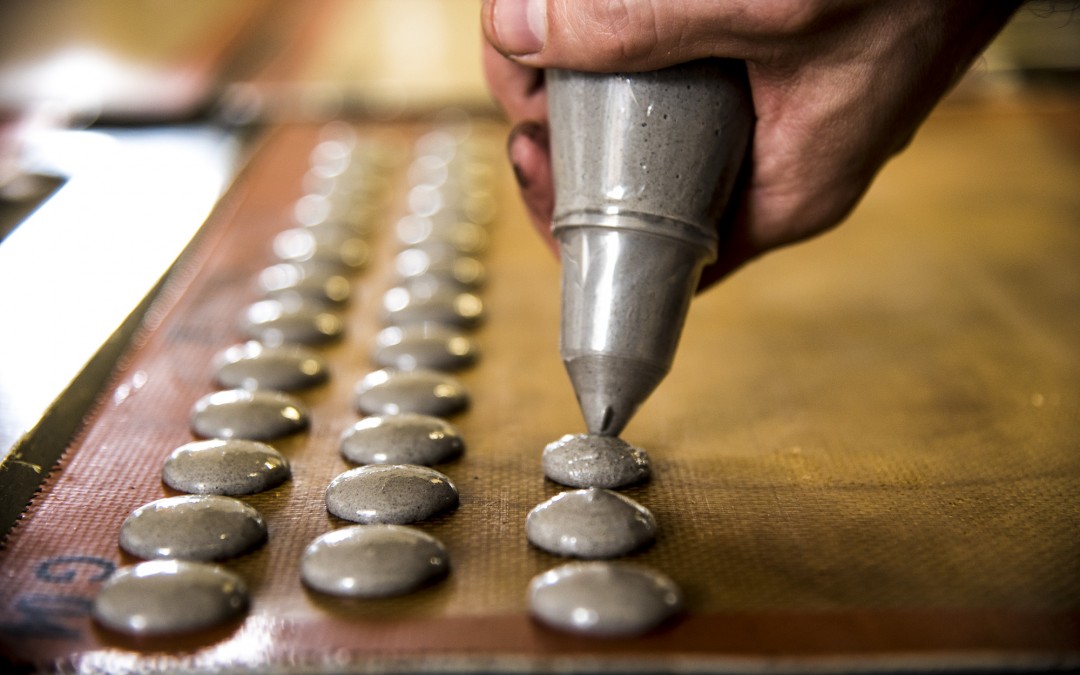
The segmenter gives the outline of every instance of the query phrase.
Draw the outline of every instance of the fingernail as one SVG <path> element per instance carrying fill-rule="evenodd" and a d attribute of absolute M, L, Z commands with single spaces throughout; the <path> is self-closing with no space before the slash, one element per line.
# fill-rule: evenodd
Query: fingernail
<path fill-rule="evenodd" d="M 520 188 L 527 189 L 531 184 L 528 176 L 523 169 L 521 159 L 530 151 L 535 153 L 535 149 L 526 146 L 546 146 L 548 142 L 546 127 L 535 121 L 527 120 L 517 124 L 512 128 L 507 140 L 507 154 L 514 172 L 514 176 Z M 524 145 L 518 141 L 523 137 L 528 139 Z"/>
<path fill-rule="evenodd" d="M 519 124 L 512 128 L 508 137 L 506 147 L 507 155 L 510 161 L 514 177 L 519 187 L 523 189 L 528 188 L 529 182 L 517 158 L 516 142 L 519 137 L 524 136 L 531 138 L 533 131 L 531 128 L 536 123 L 527 121 Z"/>
<path fill-rule="evenodd" d="M 495 31 L 502 50 L 512 55 L 525 55 L 539 52 L 543 48 L 546 37 L 547 20 L 546 13 L 546 0 L 495 0 L 492 17 Z"/>
<path fill-rule="evenodd" d="M 508 141 L 508 145 L 512 146 L 516 138 L 520 136 L 524 136 L 528 138 L 536 145 L 547 145 L 549 141 L 547 129 L 545 125 L 539 122 L 531 120 L 525 120 L 512 127 Z"/>
<path fill-rule="evenodd" d="M 524 188 L 528 187 L 529 182 L 521 167 L 519 159 L 525 154 L 531 152 L 535 153 L 535 149 L 527 146 L 548 146 L 548 138 L 546 126 L 534 121 L 524 121 L 514 126 L 507 139 L 507 154 L 514 170 L 515 177 L 520 187 Z M 525 145 L 518 142 L 521 137 L 528 139 Z"/>
<path fill-rule="evenodd" d="M 511 162 L 514 177 L 519 188 L 522 189 L 527 189 L 529 186 L 529 182 L 522 169 L 517 163 Z"/>

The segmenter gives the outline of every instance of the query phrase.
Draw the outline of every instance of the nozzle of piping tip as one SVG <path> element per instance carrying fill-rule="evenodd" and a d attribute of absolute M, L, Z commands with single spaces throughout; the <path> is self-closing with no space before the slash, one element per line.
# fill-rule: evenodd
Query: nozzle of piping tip
<path fill-rule="evenodd" d="M 640 406 L 660 383 L 668 370 L 662 364 L 598 354 L 588 354 L 569 359 L 564 362 L 574 388 L 589 433 L 608 436 L 619 436 Z"/>

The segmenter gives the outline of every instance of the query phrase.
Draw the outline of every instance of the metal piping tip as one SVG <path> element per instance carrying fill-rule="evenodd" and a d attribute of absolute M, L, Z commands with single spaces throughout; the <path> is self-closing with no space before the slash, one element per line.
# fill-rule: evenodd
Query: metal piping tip
<path fill-rule="evenodd" d="M 621 433 L 641 404 L 649 397 L 670 369 L 691 298 L 708 252 L 703 248 L 675 238 L 650 234 L 630 228 L 588 226 L 562 228 L 559 232 L 563 266 L 562 325 L 560 351 L 590 433 L 615 436 Z"/>
<path fill-rule="evenodd" d="M 640 406 L 656 388 L 667 372 L 665 368 L 656 364 L 640 360 L 595 354 L 587 354 L 564 361 L 578 399 L 589 433 L 608 436 L 619 436 Z"/>

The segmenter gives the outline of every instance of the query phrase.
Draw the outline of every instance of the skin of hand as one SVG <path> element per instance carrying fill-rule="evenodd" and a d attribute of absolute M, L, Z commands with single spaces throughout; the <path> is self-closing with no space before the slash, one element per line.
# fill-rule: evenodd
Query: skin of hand
<path fill-rule="evenodd" d="M 702 274 L 703 289 L 766 251 L 812 237 L 835 226 L 849 214 L 887 160 L 905 147 L 936 103 L 965 72 L 1020 5 L 1019 0 L 633 0 L 483 0 L 482 23 L 486 38 L 483 68 L 492 92 L 514 126 L 507 147 L 527 210 L 540 233 L 555 248 L 550 229 L 554 198 L 546 126 L 547 112 L 542 69 L 550 67 L 599 72 L 648 71 L 706 56 L 746 60 L 756 120 L 745 178 L 733 196 L 721 225 L 721 257 Z"/>

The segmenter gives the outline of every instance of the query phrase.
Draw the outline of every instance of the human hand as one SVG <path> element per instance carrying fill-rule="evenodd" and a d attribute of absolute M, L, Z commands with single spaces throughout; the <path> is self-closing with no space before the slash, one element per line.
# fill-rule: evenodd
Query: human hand
<path fill-rule="evenodd" d="M 550 227 L 554 198 L 546 129 L 547 111 L 542 69 L 552 67 L 601 72 L 650 70 L 709 56 L 745 59 L 756 116 L 748 178 L 732 197 L 725 220 L 720 258 L 702 274 L 703 289 L 765 251 L 817 235 L 844 220 L 888 158 L 905 147 L 931 109 L 973 62 L 1020 4 L 1019 0 L 760 0 L 756 2 L 689 0 L 483 0 L 482 22 L 489 44 L 485 45 L 484 68 L 492 92 L 514 125 L 507 148 L 527 208 L 536 227 L 554 248 Z"/>

